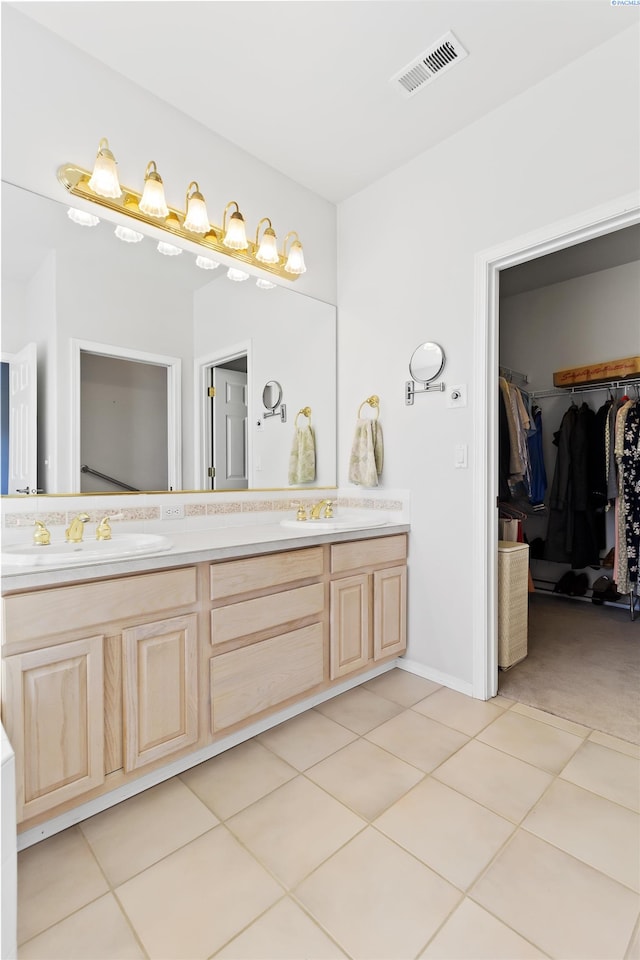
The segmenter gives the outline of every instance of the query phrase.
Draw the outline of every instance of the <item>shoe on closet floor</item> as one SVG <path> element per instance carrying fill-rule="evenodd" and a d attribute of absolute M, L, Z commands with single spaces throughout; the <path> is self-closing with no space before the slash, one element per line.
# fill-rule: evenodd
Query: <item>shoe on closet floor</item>
<path fill-rule="evenodd" d="M 561 593 L 567 595 L 572 595 L 574 584 L 576 579 L 576 575 L 574 571 L 566 571 L 555 585 L 553 591 L 555 593 Z"/>
<path fill-rule="evenodd" d="M 570 591 L 570 596 L 584 596 L 586 593 L 589 586 L 588 577 L 586 573 L 575 574 Z"/>
<path fill-rule="evenodd" d="M 611 580 L 608 576 L 602 576 L 594 582 L 592 589 L 592 601 L 594 604 L 601 605 L 606 601 L 614 602 L 622 596 L 618 591 L 615 582 Z"/>

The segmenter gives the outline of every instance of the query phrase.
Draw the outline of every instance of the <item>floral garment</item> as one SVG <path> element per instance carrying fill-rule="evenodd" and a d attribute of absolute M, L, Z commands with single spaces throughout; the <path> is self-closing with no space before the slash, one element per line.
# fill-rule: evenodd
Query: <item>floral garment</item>
<path fill-rule="evenodd" d="M 628 593 L 638 581 L 640 542 L 640 402 L 629 401 L 618 415 L 620 422 L 616 421 L 616 440 L 615 451 L 619 469 L 619 518 L 618 537 L 620 560 L 618 564 L 618 590 L 622 593 Z"/>

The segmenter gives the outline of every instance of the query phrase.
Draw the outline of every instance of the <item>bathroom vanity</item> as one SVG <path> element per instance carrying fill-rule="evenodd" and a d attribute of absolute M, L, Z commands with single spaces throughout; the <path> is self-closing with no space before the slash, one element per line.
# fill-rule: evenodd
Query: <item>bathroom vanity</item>
<path fill-rule="evenodd" d="M 394 525 L 335 533 L 285 529 L 277 526 L 243 527 L 205 534 L 179 534 L 171 551 L 160 556 L 61 569 L 32 569 L 3 577 L 3 666 L 2 721 L 15 751 L 18 831 L 27 830 L 155 772 L 155 782 L 176 772 L 171 762 L 181 757 L 183 770 L 255 733 L 258 720 L 263 727 L 282 721 L 284 709 L 309 701 L 309 706 L 345 688 L 345 681 L 370 676 L 372 668 L 392 661 L 406 649 L 407 525 Z"/>

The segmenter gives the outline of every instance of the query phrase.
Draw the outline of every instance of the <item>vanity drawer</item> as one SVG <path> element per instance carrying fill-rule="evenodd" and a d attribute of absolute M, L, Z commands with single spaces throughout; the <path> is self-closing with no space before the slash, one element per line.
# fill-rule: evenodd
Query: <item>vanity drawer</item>
<path fill-rule="evenodd" d="M 406 560 L 407 552 L 407 539 L 405 534 L 336 544 L 331 547 L 331 573 L 339 573 L 347 571 L 376 565 L 400 562 Z"/>
<path fill-rule="evenodd" d="M 321 576 L 323 572 L 323 551 L 321 546 L 312 548 L 289 551 L 269 555 L 211 564 L 210 572 L 211 600 L 213 600 L 282 585 L 304 579 Z"/>
<path fill-rule="evenodd" d="M 211 612 L 212 644 L 219 644 L 311 616 L 320 616 L 324 609 L 324 583 L 317 583 L 281 592 L 220 607 Z"/>
<path fill-rule="evenodd" d="M 212 658 L 210 673 L 213 732 L 224 729 L 271 708 L 316 686 L 323 682 L 323 624 L 314 624 Z"/>
<path fill-rule="evenodd" d="M 90 626 L 133 618 L 140 618 L 163 611 L 187 606 L 195 603 L 197 599 L 196 567 L 190 567 L 147 574 L 42 590 L 4 598 L 4 636 L 11 638 L 11 645 L 69 631 L 84 630 Z"/>

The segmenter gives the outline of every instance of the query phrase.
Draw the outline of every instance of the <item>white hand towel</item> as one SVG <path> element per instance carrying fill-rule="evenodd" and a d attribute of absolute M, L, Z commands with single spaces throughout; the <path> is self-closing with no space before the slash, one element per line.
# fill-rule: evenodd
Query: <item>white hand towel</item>
<path fill-rule="evenodd" d="M 382 428 L 378 419 L 357 419 L 350 460 L 349 473 L 349 482 L 368 487 L 378 486 L 378 478 L 382 471 L 383 463 L 383 441 Z"/>
<path fill-rule="evenodd" d="M 289 463 L 288 480 L 289 484 L 296 484 L 314 482 L 316 474 L 316 461 L 315 440 L 312 427 L 309 425 L 295 428 Z"/>

